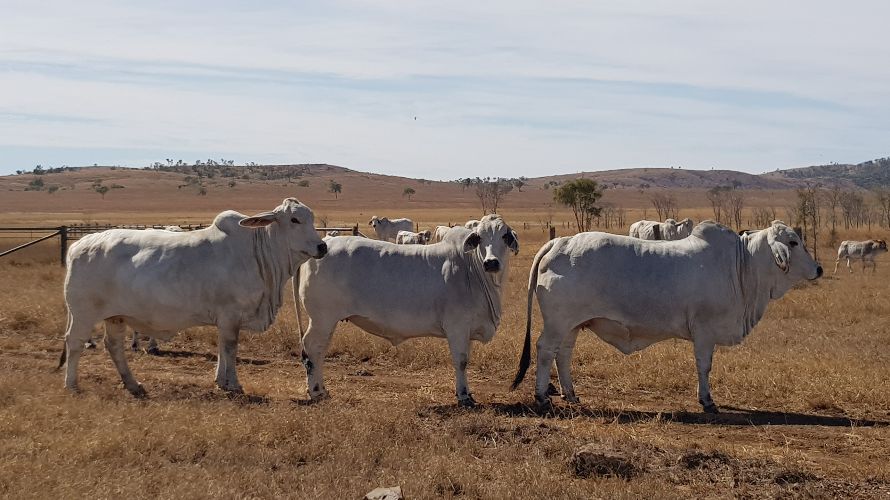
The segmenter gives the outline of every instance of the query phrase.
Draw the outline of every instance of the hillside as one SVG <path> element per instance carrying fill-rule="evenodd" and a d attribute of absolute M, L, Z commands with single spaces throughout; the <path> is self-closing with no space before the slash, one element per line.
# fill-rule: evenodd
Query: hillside
<path fill-rule="evenodd" d="M 762 190 L 766 189 L 773 190 L 795 188 L 800 183 L 792 179 L 773 178 L 728 170 L 693 170 L 666 168 L 633 168 L 559 175 L 539 178 L 545 182 L 552 180 L 559 182 L 581 176 L 593 179 L 611 188 L 640 189 L 658 188 L 669 189 L 708 189 L 719 186 L 731 186 L 741 189 Z"/>
<path fill-rule="evenodd" d="M 866 189 L 890 186 L 890 156 L 857 164 L 834 164 L 813 166 L 776 171 L 760 176 L 768 179 L 777 181 L 818 182 L 825 184 L 831 184 L 839 182 L 851 184 Z"/>

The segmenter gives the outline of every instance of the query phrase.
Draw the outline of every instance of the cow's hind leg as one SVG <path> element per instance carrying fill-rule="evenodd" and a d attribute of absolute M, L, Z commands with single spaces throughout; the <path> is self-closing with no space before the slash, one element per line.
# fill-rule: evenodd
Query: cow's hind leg
<path fill-rule="evenodd" d="M 448 342 L 455 374 L 455 391 L 459 407 L 475 407 L 476 403 L 469 389 L 466 374 L 470 351 L 470 341 L 468 329 L 463 328 L 459 330 L 446 331 L 446 335 Z"/>
<path fill-rule="evenodd" d="M 80 356 L 85 347 L 85 342 L 90 339 L 95 321 L 87 320 L 82 319 L 82 316 L 72 315 L 69 318 L 69 324 L 65 336 L 65 365 L 66 369 L 65 376 L 65 387 L 70 390 L 77 390 L 77 374 Z"/>
<path fill-rule="evenodd" d="M 709 375 L 712 365 L 712 361 L 714 349 L 714 344 L 704 341 L 699 341 L 693 340 L 698 379 L 698 385 L 699 401 L 705 412 L 715 414 L 719 412 L 711 396 L 709 384 Z M 699 334 L 697 337 L 703 336 Z"/>
<path fill-rule="evenodd" d="M 324 357 L 327 351 L 331 337 L 336 327 L 336 321 L 332 324 L 314 319 L 310 317 L 308 328 L 302 340 L 303 348 L 301 355 L 301 359 L 307 374 L 307 392 L 310 400 L 317 401 L 328 398 L 329 394 L 324 385 L 323 376 L 323 369 Z"/>
<path fill-rule="evenodd" d="M 558 376 L 561 387 L 563 399 L 571 403 L 580 403 L 580 399 L 575 395 L 571 373 L 571 367 L 572 355 L 579 332 L 579 329 L 574 329 L 565 337 L 556 357 L 556 364 Z M 553 392 L 548 390 L 548 394 Z"/>
<path fill-rule="evenodd" d="M 216 373 L 216 383 L 219 388 L 232 393 L 242 393 L 243 389 L 238 380 L 237 375 L 236 366 L 238 343 L 240 331 L 240 325 L 236 324 L 220 324 L 218 327 L 219 331 L 218 338 L 219 349 Z"/>
<path fill-rule="evenodd" d="M 160 355 L 160 352 L 157 341 L 155 337 L 149 337 L 149 341 L 147 351 L 148 354 L 157 356 Z"/>
<path fill-rule="evenodd" d="M 550 378 L 550 371 L 557 353 L 561 348 L 570 332 L 571 328 L 560 324 L 555 324 L 545 317 L 543 330 L 536 344 L 537 354 L 535 401 L 542 406 L 550 406 L 549 394 Z M 573 387 L 570 369 L 571 350 L 568 354 L 569 363 L 562 363 L 562 370 L 558 362 L 557 367 L 560 383 L 564 387 Z"/>
<path fill-rule="evenodd" d="M 125 322 L 122 318 L 116 317 L 105 320 L 105 346 L 127 390 L 135 397 L 143 397 L 147 394 L 141 384 L 136 380 L 128 366 L 125 353 L 124 342 L 126 331 L 126 326 Z"/>

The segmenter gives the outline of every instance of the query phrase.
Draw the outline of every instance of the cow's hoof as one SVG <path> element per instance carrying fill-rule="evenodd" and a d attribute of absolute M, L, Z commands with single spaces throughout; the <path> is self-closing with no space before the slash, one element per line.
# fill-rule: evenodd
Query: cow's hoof
<path fill-rule="evenodd" d="M 553 409 L 553 403 L 549 397 L 541 397 L 535 396 L 535 408 L 537 412 L 547 412 Z"/>
<path fill-rule="evenodd" d="M 151 347 L 146 350 L 147 354 L 155 356 L 160 356 L 161 353 L 158 347 Z"/>
<path fill-rule="evenodd" d="M 580 404 L 581 402 L 580 398 L 575 395 L 563 395 L 562 397 L 567 403 L 574 404 Z"/>
<path fill-rule="evenodd" d="M 547 396 L 559 396 L 560 392 L 553 383 L 549 383 L 547 389 L 547 393 L 546 391 Z"/>
<path fill-rule="evenodd" d="M 464 408 L 475 408 L 477 405 L 477 403 L 472 396 L 468 394 L 467 396 L 462 399 L 458 398 L 458 406 Z"/>
<path fill-rule="evenodd" d="M 326 400 L 330 399 L 330 394 L 326 391 L 313 395 L 309 395 L 309 402 L 313 404 L 319 403 Z"/>
<path fill-rule="evenodd" d="M 134 388 L 128 388 L 128 390 L 132 396 L 138 399 L 142 399 L 147 397 L 147 392 L 141 384 L 137 384 Z"/>
<path fill-rule="evenodd" d="M 703 405 L 703 411 L 708 414 L 719 414 L 719 410 L 717 406 L 712 401 L 711 403 Z"/>

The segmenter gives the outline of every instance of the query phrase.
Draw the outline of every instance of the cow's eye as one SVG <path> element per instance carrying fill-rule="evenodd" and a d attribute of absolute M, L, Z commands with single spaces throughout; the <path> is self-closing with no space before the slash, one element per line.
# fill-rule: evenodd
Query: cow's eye
<path fill-rule="evenodd" d="M 796 247 L 798 244 L 798 242 L 796 241 L 790 241 L 789 244 L 790 247 Z"/>
<path fill-rule="evenodd" d="M 296 224 L 300 224 L 301 222 L 296 218 L 291 218 L 291 222 Z"/>

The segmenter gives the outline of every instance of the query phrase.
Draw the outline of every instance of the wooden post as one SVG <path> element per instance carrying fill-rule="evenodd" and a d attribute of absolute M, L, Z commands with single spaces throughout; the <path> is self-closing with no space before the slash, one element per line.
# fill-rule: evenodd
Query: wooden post
<path fill-rule="evenodd" d="M 59 228 L 60 244 L 60 262 L 63 267 L 66 265 L 66 259 L 68 243 L 68 235 L 66 226 L 62 226 Z"/>
<path fill-rule="evenodd" d="M 352 231 L 353 236 L 358 236 L 359 234 L 358 226 L 357 224 L 353 226 Z"/>
<path fill-rule="evenodd" d="M 550 226 L 549 229 L 549 239 L 551 240 L 556 238 L 556 229 L 554 226 Z"/>

